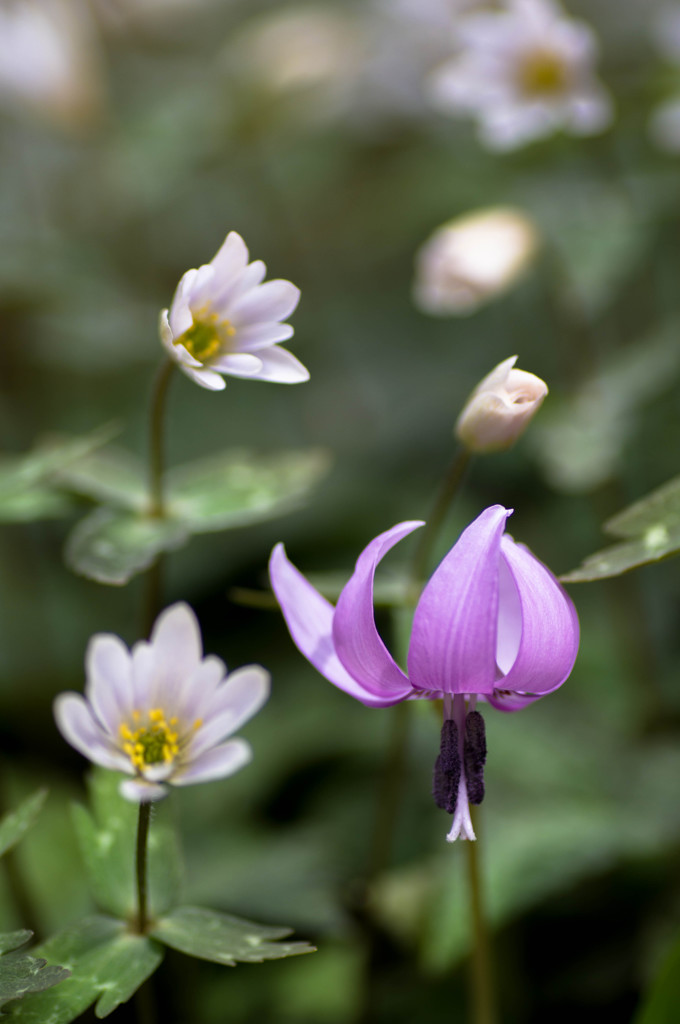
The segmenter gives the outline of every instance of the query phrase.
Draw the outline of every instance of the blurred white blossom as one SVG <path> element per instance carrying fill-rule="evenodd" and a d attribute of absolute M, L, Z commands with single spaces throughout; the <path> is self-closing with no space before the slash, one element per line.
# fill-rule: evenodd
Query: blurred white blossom
<path fill-rule="evenodd" d="M 437 316 L 466 315 L 511 287 L 528 265 L 538 246 L 538 234 L 531 220 L 521 211 L 507 206 L 477 211 L 449 221 L 434 232 L 416 255 L 416 274 L 414 286 L 414 301 L 422 311 Z"/>
<path fill-rule="evenodd" d="M 568 18 L 554 0 L 508 0 L 502 10 L 473 13 L 462 20 L 457 34 L 458 52 L 431 75 L 430 92 L 433 103 L 445 113 L 470 115 L 476 119 L 479 137 L 483 144 L 494 150 L 512 150 L 561 129 L 576 135 L 585 136 L 602 132 L 612 121 L 612 105 L 609 95 L 595 76 L 596 37 L 588 25 Z"/>
<path fill-rule="evenodd" d="M 651 115 L 649 123 L 649 132 L 652 139 L 660 148 L 671 153 L 680 153 L 680 95 L 676 93 L 659 105 Z M 673 64 L 680 65 L 680 4 L 664 6 L 652 22 L 652 36 L 659 51 L 664 58 Z"/>
<path fill-rule="evenodd" d="M 505 360 L 497 366 L 478 384 L 468 399 L 456 423 L 455 434 L 471 452 L 484 453 L 504 450 L 512 446 L 525 429 L 541 405 L 548 392 L 546 383 L 535 375 L 515 368 L 517 355 Z"/>
<path fill-rule="evenodd" d="M 77 127 L 93 120 L 100 110 L 103 97 L 103 77 L 99 50 L 87 8 L 80 0 L 21 0 L 15 3 L 0 2 L 0 102 L 7 106 L 30 111 L 66 127 Z"/>

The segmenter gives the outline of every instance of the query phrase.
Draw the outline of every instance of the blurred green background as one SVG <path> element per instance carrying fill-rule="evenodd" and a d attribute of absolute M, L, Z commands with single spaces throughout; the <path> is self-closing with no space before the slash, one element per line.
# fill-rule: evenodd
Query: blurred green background
<path fill-rule="evenodd" d="M 311 382 L 295 388 L 230 379 L 225 393 L 208 393 L 176 374 L 168 408 L 168 459 L 173 465 L 234 446 L 270 453 L 321 446 L 333 455 L 332 469 L 303 509 L 254 527 L 197 537 L 168 559 L 164 603 L 186 598 L 202 620 L 206 648 L 235 666 L 261 661 L 273 674 L 269 705 L 243 730 L 256 752 L 252 765 L 231 780 L 173 794 L 169 808 L 182 829 L 189 901 L 293 928 L 320 948 L 313 956 L 233 970 L 169 956 L 156 985 L 164 1020 L 198 1024 L 342 1024 L 360 1019 L 365 977 L 365 937 L 353 896 L 365 869 L 392 711 L 368 710 L 324 682 L 294 649 L 279 613 L 235 604 L 231 588 L 265 588 L 267 555 L 279 539 L 302 571 L 348 572 L 371 537 L 404 518 L 426 517 L 453 450 L 452 425 L 470 389 L 497 363 L 511 355 L 550 386 L 550 396 L 527 434 L 511 452 L 477 459 L 438 546 L 440 556 L 481 508 L 497 502 L 516 509 L 509 530 L 559 574 L 603 544 L 602 520 L 679 472 L 680 195 L 677 156 L 655 145 L 648 122 L 657 104 L 680 92 L 680 70 L 656 47 L 650 26 L 659 4 L 602 0 L 569 6 L 599 32 L 601 77 L 616 101 L 616 120 L 605 134 L 586 141 L 558 135 L 503 156 L 482 149 L 469 122 L 431 113 L 422 97 L 424 77 L 447 52 L 436 26 L 440 6 L 363 2 L 297 6 L 332 17 L 341 57 L 306 83 L 284 84 L 270 54 L 258 67 L 258 33 L 290 5 L 220 0 L 102 2 L 75 10 L 87 57 L 76 101 L 66 110 L 4 94 L 0 126 L 0 444 L 7 455 L 24 452 L 46 432 L 85 433 L 113 419 L 123 424 L 119 442 L 144 457 L 151 379 L 161 356 L 156 323 L 184 270 L 210 261 L 229 230 L 237 230 L 271 277 L 289 278 L 303 290 L 290 348 L 311 371 Z M 673 559 L 613 581 L 571 587 L 582 621 L 582 649 L 571 679 L 558 693 L 515 716 L 488 712 L 487 796 L 483 809 L 484 862 L 503 1022 L 630 1021 L 680 928 L 680 690 L 678 686 L 680 575 Z M 67 807 L 82 797 L 85 762 L 57 735 L 50 702 L 61 689 L 82 689 L 84 650 L 93 631 L 113 631 L 132 644 L 140 635 L 143 581 L 107 588 L 70 573 L 61 555 L 72 517 L 4 525 L 0 533 L 0 791 L 6 809 L 37 785 L 50 785 L 47 807 L 15 857 L 33 908 L 29 922 L 13 904 L 4 880 L 0 930 L 33 925 L 42 936 L 82 915 L 89 907 Z M 431 708 L 414 707 L 407 780 L 389 871 L 374 883 L 369 906 L 380 931 L 369 1019 L 380 1022 L 465 1020 L 468 904 L 462 848 L 444 843 L 448 822 L 429 796 L 439 726 Z M 543 241 L 539 257 L 514 289 L 467 318 L 432 318 L 418 311 L 411 298 L 414 253 L 444 220 L 497 203 L 518 206 L 535 220 Z M 404 650 L 404 635 L 384 618 L 379 621 L 395 650 Z"/>

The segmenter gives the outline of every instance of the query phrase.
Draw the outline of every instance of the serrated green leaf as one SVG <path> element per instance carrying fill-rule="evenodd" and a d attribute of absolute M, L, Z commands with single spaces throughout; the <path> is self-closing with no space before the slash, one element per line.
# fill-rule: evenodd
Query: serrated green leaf
<path fill-rule="evenodd" d="M 0 856 L 17 843 L 34 822 L 38 815 L 43 805 L 47 795 L 47 789 L 39 789 L 20 804 L 18 808 L 4 816 L 0 822 Z"/>
<path fill-rule="evenodd" d="M 305 942 L 285 942 L 277 941 L 291 934 L 291 929 L 257 924 L 229 915 L 198 907 L 179 907 L 157 921 L 151 933 L 153 937 L 173 948 L 192 956 L 231 966 L 238 962 L 258 962 L 311 952 L 315 949 Z"/>
<path fill-rule="evenodd" d="M 101 916 L 94 916 L 78 923 L 48 940 L 35 950 L 49 960 L 59 960 L 72 973 L 54 992 L 29 995 L 11 1008 L 11 1016 L 28 1024 L 69 1024 L 97 1000 L 96 1015 L 103 1018 L 132 995 L 155 970 L 163 959 L 163 948 L 151 939 L 128 932 L 122 922 Z"/>
<path fill-rule="evenodd" d="M 59 480 L 63 486 L 84 497 L 90 498 L 96 502 L 143 513 L 149 502 L 147 474 L 141 461 L 123 448 L 109 446 L 102 450 L 90 453 L 64 469 L 59 475 Z"/>
<path fill-rule="evenodd" d="M 657 976 L 652 983 L 648 992 L 638 1012 L 634 1018 L 633 1024 L 675 1024 L 680 1014 L 680 938 L 672 947 L 663 963 Z"/>
<path fill-rule="evenodd" d="M 190 533 L 183 524 L 168 518 L 156 518 L 127 511 L 104 507 L 96 510 L 78 523 L 68 538 L 65 549 L 65 562 L 75 572 L 97 582 L 112 585 L 124 585 L 136 574 L 149 568 L 161 554 L 178 548 L 186 542 Z"/>
<path fill-rule="evenodd" d="M 27 943 L 33 937 L 33 932 L 26 929 L 21 929 L 16 931 L 7 933 L 0 933 L 0 956 L 19 948 Z"/>
<path fill-rule="evenodd" d="M 18 948 L 25 944 L 32 936 L 32 932 L 24 930 L 0 935 L 0 949 L 3 954 L 0 958 L 0 1016 L 6 1003 L 20 998 L 31 992 L 41 992 L 54 986 L 69 977 L 69 971 L 61 966 L 48 966 L 46 960 L 32 955 L 26 952 L 17 952 Z"/>
<path fill-rule="evenodd" d="M 605 522 L 604 530 L 614 536 L 624 538 L 635 538 L 655 530 L 667 530 L 680 525 L 680 477 L 677 477 L 634 503 Z"/>
<path fill-rule="evenodd" d="M 589 582 L 618 576 L 634 568 L 655 562 L 680 552 L 680 524 L 676 527 L 668 530 L 664 527 L 652 527 L 642 538 L 606 548 L 586 558 L 580 567 L 560 577 L 561 581 L 566 583 Z"/>
<path fill-rule="evenodd" d="M 167 502 L 169 515 L 187 524 L 192 533 L 212 532 L 256 522 L 293 509 L 304 499 L 309 491 L 329 469 L 329 454 L 320 448 L 306 451 L 286 451 L 266 456 L 243 450 L 228 451 L 170 471 L 167 475 Z"/>
<path fill-rule="evenodd" d="M 118 789 L 121 776 L 104 770 L 94 770 L 87 779 L 93 813 L 77 804 L 73 809 L 76 833 L 94 899 L 101 908 L 121 918 L 131 918 L 135 908 L 135 859 L 138 806 L 120 796 Z M 164 913 L 176 903 L 181 882 L 181 858 L 175 831 L 168 822 L 170 810 L 160 806 L 156 811 L 150 827 L 148 841 L 148 883 L 150 910 L 157 915 Z"/>
<path fill-rule="evenodd" d="M 61 491 L 56 478 L 60 471 L 109 441 L 119 429 L 113 425 L 107 425 L 85 436 L 72 438 L 49 438 L 38 445 L 33 451 L 21 456 L 5 456 L 0 462 L 0 520 L 15 522 L 57 517 L 68 513 L 72 508 L 72 502 Z"/>

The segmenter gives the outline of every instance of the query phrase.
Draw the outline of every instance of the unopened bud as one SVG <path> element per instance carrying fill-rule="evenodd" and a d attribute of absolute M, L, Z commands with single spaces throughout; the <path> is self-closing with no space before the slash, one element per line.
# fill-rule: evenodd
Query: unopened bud
<path fill-rule="evenodd" d="M 518 356 L 513 356 L 499 364 L 491 373 L 480 382 L 470 396 L 455 426 L 455 433 L 470 452 L 483 453 L 505 450 L 511 446 L 523 432 L 531 419 L 539 408 L 548 392 L 547 384 L 538 377 L 528 372 L 513 368 Z"/>
<path fill-rule="evenodd" d="M 535 226 L 522 211 L 511 208 L 500 207 L 480 211 L 449 221 L 433 233 L 416 255 L 416 278 L 414 286 L 414 301 L 422 311 L 437 316 L 466 315 L 511 287 L 525 269 L 537 249 L 538 237 Z"/>

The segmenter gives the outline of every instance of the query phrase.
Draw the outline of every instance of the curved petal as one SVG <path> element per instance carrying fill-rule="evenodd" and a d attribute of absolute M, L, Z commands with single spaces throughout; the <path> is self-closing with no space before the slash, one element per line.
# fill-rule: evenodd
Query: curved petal
<path fill-rule="evenodd" d="M 228 736 L 233 734 L 246 722 L 257 713 L 269 697 L 270 689 L 270 674 L 259 665 L 250 665 L 233 672 L 216 692 L 205 717 L 204 723 L 197 731 L 187 751 L 188 757 L 193 760 Z"/>
<path fill-rule="evenodd" d="M 221 279 L 230 279 L 246 267 L 249 255 L 248 250 L 242 237 L 236 231 L 231 231 L 216 254 L 210 262 L 215 271 L 215 275 Z"/>
<path fill-rule="evenodd" d="M 498 710 L 504 712 L 512 712 L 521 710 L 547 695 L 547 693 L 543 693 L 535 695 L 531 695 L 508 691 L 501 689 L 497 689 L 492 694 L 486 695 L 484 699 L 491 705 Z"/>
<path fill-rule="evenodd" d="M 218 373 L 206 368 L 196 369 L 180 364 L 180 368 L 182 372 L 200 386 L 208 390 L 217 391 L 225 389 L 226 383 Z"/>
<path fill-rule="evenodd" d="M 229 318 L 236 328 L 242 324 L 261 323 L 285 320 L 298 305 L 300 294 L 299 288 L 290 282 L 282 279 L 276 279 L 257 286 L 235 300 L 229 311 Z"/>
<path fill-rule="evenodd" d="M 269 565 L 271 585 L 282 611 L 293 641 L 301 652 L 328 681 L 351 696 L 368 706 L 377 707 L 388 706 L 399 702 L 402 698 L 401 694 L 376 696 L 350 675 L 343 666 L 337 656 L 332 636 L 332 625 L 335 609 L 305 578 L 287 558 L 283 544 L 278 544 L 273 550 Z"/>
<path fill-rule="evenodd" d="M 389 653 L 376 629 L 373 607 L 373 584 L 376 567 L 384 555 L 400 540 L 422 525 L 421 521 L 409 521 L 397 525 L 374 539 L 359 556 L 354 573 L 340 594 L 332 625 L 333 642 L 340 661 L 351 675 L 367 690 L 378 696 L 404 699 L 412 689 L 408 679 Z"/>
<path fill-rule="evenodd" d="M 218 372 L 240 377 L 258 377 L 262 369 L 262 362 L 260 358 L 249 353 L 233 352 L 226 352 L 210 360 L 209 368 Z"/>
<path fill-rule="evenodd" d="M 292 353 L 278 346 L 273 346 L 267 349 L 258 349 L 258 355 L 262 367 L 258 373 L 254 375 L 256 379 L 286 384 L 293 384 L 307 381 L 310 376 L 309 372 L 306 368 Z"/>
<path fill-rule="evenodd" d="M 59 730 L 66 741 L 88 759 L 108 769 L 131 772 L 130 760 L 116 749 L 96 722 L 89 707 L 83 697 L 75 693 L 64 693 L 56 698 L 54 704 L 54 716 Z"/>
<path fill-rule="evenodd" d="M 85 688 L 85 694 L 96 716 L 112 737 L 118 738 L 118 731 L 122 722 L 127 720 L 134 706 L 134 695 L 132 675 L 132 664 L 129 650 L 120 638 L 112 634 L 97 634 L 89 641 L 85 660 L 87 681 Z"/>
<path fill-rule="evenodd" d="M 223 278 L 217 283 L 211 298 L 210 304 L 214 312 L 218 313 L 223 319 L 231 320 L 231 306 L 239 298 L 262 283 L 266 274 L 266 265 L 260 259 L 251 263 L 232 278 L 228 279 Z"/>
<path fill-rule="evenodd" d="M 122 781 L 119 786 L 119 792 L 126 799 L 132 802 L 139 803 L 150 802 L 164 798 L 168 792 L 167 787 L 157 783 L 149 782 L 139 778 Z"/>
<path fill-rule="evenodd" d="M 165 709 L 176 706 L 185 680 L 195 672 L 202 660 L 202 642 L 199 624 L 193 611 L 185 602 L 179 602 L 165 610 L 157 619 L 151 633 L 149 645 L 153 658 L 153 665 L 149 677 L 149 688 L 142 706 L 150 708 L 158 707 Z"/>
<path fill-rule="evenodd" d="M 205 751 L 202 755 L 174 775 L 171 782 L 175 785 L 180 786 L 210 781 L 228 776 L 233 774 L 252 760 L 252 751 L 249 744 L 241 739 L 235 739 Z"/>
<path fill-rule="evenodd" d="M 408 658 L 409 675 L 414 687 L 448 693 L 492 693 L 497 676 L 496 661 L 500 544 L 506 520 L 512 512 L 496 504 L 485 510 L 463 533 L 437 569 L 424 590 L 415 612 Z"/>
<path fill-rule="evenodd" d="M 521 635 L 516 658 L 501 684 L 503 690 L 540 695 L 551 691 L 563 683 L 570 673 L 577 655 L 579 643 L 579 625 L 576 610 L 571 600 L 552 573 L 525 547 L 516 543 L 508 536 L 501 541 L 501 556 L 506 563 L 515 585 L 521 609 Z"/>
<path fill-rule="evenodd" d="M 278 323 L 252 324 L 241 327 L 238 332 L 238 347 L 241 352 L 256 352 L 260 349 L 269 347 L 276 343 L 290 339 L 295 331 L 290 324 Z"/>

